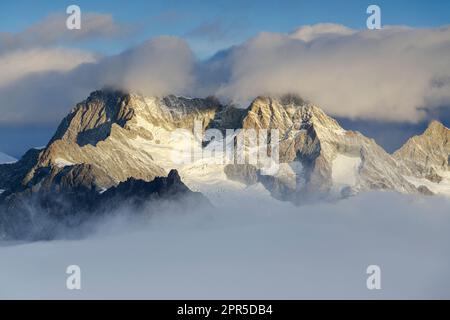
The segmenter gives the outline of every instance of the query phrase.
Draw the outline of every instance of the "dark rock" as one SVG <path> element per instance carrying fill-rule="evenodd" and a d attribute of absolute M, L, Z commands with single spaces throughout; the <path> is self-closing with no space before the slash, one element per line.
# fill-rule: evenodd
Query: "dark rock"
<path fill-rule="evenodd" d="M 85 183 L 90 179 L 84 180 L 83 184 L 77 184 L 73 185 L 71 180 L 63 181 L 70 176 L 75 180 L 85 173 L 89 174 L 89 167 L 77 166 L 65 169 L 71 174 L 62 177 L 58 184 L 33 192 L 29 188 L 21 193 L 16 193 L 7 198 L 0 206 L 0 238 L 7 239 L 33 240 L 52 239 L 61 228 L 73 229 L 87 224 L 94 219 L 112 214 L 122 208 L 133 209 L 128 211 L 138 214 L 153 214 L 151 205 L 161 200 L 168 200 L 179 203 L 186 210 L 201 206 L 212 207 L 209 201 L 201 193 L 193 192 L 182 182 L 177 170 L 171 170 L 167 177 L 158 177 L 149 182 L 137 179 L 131 178 L 103 192 L 98 192 L 94 186 Z"/>
<path fill-rule="evenodd" d="M 427 196 L 431 196 L 435 194 L 425 186 L 423 185 L 422 185 L 417 188 L 419 192 L 420 193 Z"/>

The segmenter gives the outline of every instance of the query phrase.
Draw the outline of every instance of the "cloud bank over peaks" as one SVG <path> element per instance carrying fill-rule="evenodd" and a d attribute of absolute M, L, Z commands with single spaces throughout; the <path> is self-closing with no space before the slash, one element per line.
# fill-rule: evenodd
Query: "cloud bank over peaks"
<path fill-rule="evenodd" d="M 193 86 L 194 78 L 193 69 L 195 60 L 192 51 L 184 40 L 176 37 L 167 36 L 163 36 L 150 40 L 131 50 L 125 52 L 119 55 L 101 62 L 99 66 L 108 76 L 98 81 L 104 85 L 113 86 L 119 86 L 131 91 L 136 91 L 148 95 L 161 95 L 173 93 L 182 93 L 188 91 Z"/>
<path fill-rule="evenodd" d="M 333 116 L 358 119 L 416 123 L 427 119 L 434 111 L 450 105 L 450 27 L 419 29 L 397 26 L 386 27 L 381 30 L 354 30 L 338 24 L 319 24 L 301 27 L 289 34 L 263 32 L 241 44 L 219 52 L 209 60 L 197 60 L 185 39 L 168 36 L 154 38 L 116 55 L 103 57 L 90 53 L 73 51 L 69 53 L 60 48 L 48 47 L 24 46 L 25 40 L 17 41 L 22 51 L 15 50 L 0 54 L 0 61 L 8 66 L 0 70 L 0 96 L 2 117 L 0 123 L 15 123 L 59 121 L 75 103 L 84 99 L 90 92 L 105 86 L 112 86 L 149 95 L 175 94 L 197 96 L 215 95 L 224 100 L 237 102 L 246 108 L 248 102 L 258 95 L 296 93 L 318 105 Z M 102 26 L 100 34 L 111 35 L 118 33 L 113 21 L 106 18 L 100 20 Z M 58 35 L 51 35 L 39 41 L 46 44 L 57 41 Z M 5 41 L 0 36 L 0 47 L 5 48 Z M 87 31 L 84 37 L 96 35 Z"/>
<path fill-rule="evenodd" d="M 148 95 L 162 95 L 172 93 L 181 94 L 188 91 L 188 87 L 193 87 L 193 75 L 194 57 L 186 42 L 178 38 L 166 36 L 152 39 L 138 46 L 117 55 L 104 57 L 87 56 L 84 60 L 78 60 L 79 64 L 68 70 L 69 66 L 59 66 L 53 69 L 48 68 L 39 72 L 31 72 L 30 69 L 40 67 L 39 63 L 31 64 L 19 81 L 11 81 L 12 77 L 17 76 L 13 67 L 9 75 L 6 70 L 0 71 L 0 96 L 2 116 L 0 120 L 0 124 L 24 123 L 60 121 L 74 104 L 85 99 L 94 90 L 106 87 L 114 87 Z M 35 55 L 32 59 L 40 59 L 40 55 Z M 58 63 L 58 59 L 54 58 L 52 64 Z M 62 57 L 70 57 L 70 54 L 63 54 Z M 77 59 L 71 59 L 72 63 L 76 63 Z"/>
<path fill-rule="evenodd" d="M 74 71 L 77 67 L 87 64 L 94 65 L 101 60 L 101 55 L 93 52 L 72 48 L 83 42 L 102 39 L 119 38 L 132 32 L 133 28 L 116 22 L 111 15 L 87 12 L 82 12 L 83 22 L 81 30 L 67 30 L 66 25 L 67 14 L 51 14 L 40 21 L 17 33 L 5 32 L 0 32 L 0 99 L 1 123 L 10 123 L 43 122 L 50 123 L 56 120 L 51 117 L 52 111 L 57 116 L 61 115 L 60 109 L 64 114 L 74 101 L 64 99 L 68 96 L 76 96 L 77 100 L 84 91 L 80 89 L 76 80 L 72 85 Z M 58 90 L 63 90 L 60 99 L 47 98 L 52 90 L 54 95 Z M 55 99 L 59 105 L 53 104 Z"/>
<path fill-rule="evenodd" d="M 372 31 L 368 30 L 356 31 L 337 25 L 318 25 L 300 28 L 290 35 L 263 33 L 230 51 L 223 63 L 230 67 L 229 77 L 218 90 L 218 94 L 239 100 L 243 100 L 265 93 L 279 94 L 287 92 L 297 93 L 320 105 L 328 112 L 337 116 L 356 118 L 416 122 L 424 118 L 425 114 L 424 108 L 435 108 L 445 104 L 450 105 L 448 76 L 450 72 L 450 27 L 435 29 L 413 29 L 402 27 L 387 27 L 382 30 Z"/>

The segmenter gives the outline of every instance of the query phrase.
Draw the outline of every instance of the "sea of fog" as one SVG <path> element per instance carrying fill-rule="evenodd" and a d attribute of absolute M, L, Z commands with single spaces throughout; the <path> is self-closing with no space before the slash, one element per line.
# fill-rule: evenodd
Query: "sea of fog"
<path fill-rule="evenodd" d="M 130 211 L 123 207 L 119 213 L 98 224 L 93 233 L 80 239 L 27 243 L 0 243 L 0 299 L 48 299 L 52 298 L 69 299 L 114 298 L 135 299 L 246 299 L 353 298 L 450 298 L 450 199 L 437 197 L 415 197 L 389 193 L 374 192 L 333 203 L 313 204 L 297 207 L 290 204 L 267 200 L 242 198 L 238 201 L 226 201 L 214 209 L 199 208 L 193 212 L 187 212 L 177 204 L 160 203 L 156 208 L 158 213 L 148 218 L 129 219 Z M 81 290 L 67 290 L 66 285 L 66 267 L 77 264 L 81 269 Z M 368 290 L 366 269 L 370 264 L 381 267 L 381 290 Z"/>

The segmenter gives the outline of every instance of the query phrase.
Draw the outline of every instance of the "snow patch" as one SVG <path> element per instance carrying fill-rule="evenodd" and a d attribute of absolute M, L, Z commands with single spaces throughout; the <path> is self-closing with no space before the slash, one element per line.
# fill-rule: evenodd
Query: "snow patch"
<path fill-rule="evenodd" d="M 438 172 L 438 176 L 439 175 L 444 178 L 441 182 L 437 183 L 424 178 L 420 178 L 408 176 L 405 176 L 406 181 L 407 180 L 415 186 L 418 187 L 422 185 L 425 186 L 431 191 L 436 194 L 438 194 L 450 196 L 450 172 Z"/>
<path fill-rule="evenodd" d="M 0 153 L 0 164 L 9 164 L 17 162 L 17 159 L 14 158 L 8 155 L 1 152 Z"/>
<path fill-rule="evenodd" d="M 54 161 L 55 165 L 59 167 L 60 168 L 62 168 L 68 166 L 72 166 L 75 164 L 65 159 L 61 158 L 56 158 Z"/>

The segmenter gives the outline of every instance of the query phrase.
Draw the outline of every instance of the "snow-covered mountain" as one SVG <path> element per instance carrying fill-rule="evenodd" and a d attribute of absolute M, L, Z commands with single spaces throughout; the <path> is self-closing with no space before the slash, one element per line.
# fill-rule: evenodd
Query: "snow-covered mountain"
<path fill-rule="evenodd" d="M 28 221 L 35 214 L 27 212 L 27 199 L 38 199 L 39 206 L 58 215 L 62 212 L 77 213 L 81 207 L 84 211 L 97 207 L 92 203 L 103 194 L 114 195 L 112 202 L 120 204 L 121 194 L 128 186 L 133 187 L 133 193 L 147 195 L 152 198 L 161 191 L 145 184 L 170 175 L 180 177 L 174 187 L 163 194 L 172 194 L 174 190 L 183 190 L 182 194 L 189 195 L 199 192 L 206 196 L 212 204 L 217 206 L 223 201 L 250 197 L 274 202 L 289 201 L 300 204 L 314 200 L 332 200 L 350 196 L 366 190 L 390 190 L 411 194 L 449 193 L 449 129 L 434 121 L 423 135 L 411 138 L 395 155 L 388 154 L 373 140 L 358 132 L 344 130 L 337 121 L 327 115 L 317 106 L 292 95 L 273 97 L 257 97 L 248 108 L 239 108 L 233 105 L 222 105 L 216 98 L 152 97 L 117 91 L 95 91 L 84 101 L 78 104 L 61 123 L 46 147 L 42 149 L 31 149 L 18 162 L 0 165 L 0 204 L 10 213 L 20 207 L 23 221 Z M 242 151 L 246 160 L 258 153 L 262 148 L 266 155 L 263 161 L 243 163 L 237 161 L 238 153 Z M 261 139 L 262 146 L 246 146 L 250 133 Z M 274 166 L 274 153 L 279 155 L 277 170 L 267 170 L 267 164 Z M 3 214 L 0 220 L 6 225 L 12 215 Z M 54 197 L 66 199 L 64 206 Z M 266 133 L 273 129 L 278 134 Z M 277 149 L 273 144 L 279 141 Z M 144 190 L 154 190 L 147 194 Z"/>
<path fill-rule="evenodd" d="M 26 156 L 13 167 L 16 174 L 8 176 L 3 172 L 2 188 L 12 187 L 16 191 L 49 189 L 64 182 L 64 187 L 76 188 L 83 186 L 99 192 L 115 186 L 131 177 L 148 181 L 160 176 L 166 176 L 171 169 L 177 169 L 183 180 L 191 189 L 205 193 L 212 199 L 223 196 L 224 191 L 239 193 L 243 190 L 259 193 L 264 190 L 279 199 L 300 202 L 307 197 L 343 197 L 363 190 L 378 189 L 395 190 L 404 193 L 418 193 L 417 185 L 404 177 L 410 164 L 396 159 L 387 153 L 371 139 L 358 132 L 347 131 L 318 107 L 295 96 L 271 97 L 257 97 L 246 110 L 222 105 L 214 98 L 198 99 L 171 96 L 163 97 L 148 97 L 116 91 L 96 91 L 76 106 L 62 122 L 47 147 Z M 223 132 L 227 129 L 278 129 L 280 141 L 279 147 L 280 169 L 272 174 L 263 174 L 260 165 L 217 162 L 205 157 L 185 163 L 173 156 L 175 151 L 181 154 L 186 151 L 186 142 L 202 138 L 195 135 L 193 129 L 196 122 L 201 124 L 201 130 L 213 128 Z M 219 139 L 211 142 L 205 147 L 216 150 L 228 142 Z M 180 135 L 172 135 L 175 129 L 184 129 Z M 236 132 L 234 139 L 243 133 Z M 191 157 L 190 153 L 181 157 Z"/>
<path fill-rule="evenodd" d="M 443 124 L 437 121 L 432 121 L 428 127 L 422 135 L 415 136 L 411 138 L 398 150 L 394 153 L 394 157 L 398 162 L 403 164 L 405 169 L 404 175 L 409 181 L 417 186 L 423 185 L 435 193 L 446 194 L 450 195 L 450 129 L 446 128 Z"/>
<path fill-rule="evenodd" d="M 18 160 L 4 153 L 0 152 L 0 164 L 11 163 L 13 163 L 17 161 Z"/>
<path fill-rule="evenodd" d="M 288 200 L 298 203 L 310 198 L 340 198 L 365 190 L 394 190 L 404 193 L 431 193 L 427 184 L 411 180 L 411 176 L 423 178 L 424 171 L 413 162 L 403 160 L 402 153 L 411 152 L 411 145 L 419 138 L 414 138 L 393 156 L 384 151 L 375 141 L 357 132 L 344 130 L 335 120 L 328 116 L 318 107 L 296 96 L 288 95 L 280 97 L 257 97 L 247 109 L 221 105 L 215 98 L 198 99 L 171 96 L 161 97 L 149 97 L 117 91 L 96 91 L 76 106 L 62 122 L 46 148 L 29 152 L 23 159 L 7 169 L 0 168 L 0 188 L 17 192 L 49 190 L 55 187 L 74 189 L 83 187 L 100 193 L 130 178 L 150 181 L 159 176 L 167 176 L 170 170 L 177 169 L 183 181 L 190 189 L 204 193 L 215 203 L 228 194 L 240 194 L 244 191 L 256 195 L 271 195 L 280 200 Z M 213 128 L 223 133 L 227 129 L 252 129 L 258 132 L 264 129 L 278 129 L 280 168 L 272 174 L 264 173 L 260 165 L 212 161 L 211 157 L 194 157 L 186 147 L 186 142 L 202 139 L 193 129 L 196 123 L 200 125 L 200 131 Z M 448 128 L 444 133 L 437 123 L 432 123 L 419 144 L 429 146 L 430 136 L 441 145 L 440 153 L 425 161 L 422 153 L 417 153 L 416 159 L 419 163 L 424 162 L 432 170 L 444 170 L 443 164 L 448 167 Z M 204 155 L 207 149 L 220 153 L 220 148 L 234 143 L 243 132 L 236 131 L 230 140 L 212 139 L 197 151 Z M 194 161 L 179 161 L 193 156 Z M 176 129 L 182 129 L 177 136 L 173 134 Z"/>
<path fill-rule="evenodd" d="M 360 133 L 343 129 L 335 120 L 325 114 L 319 107 L 303 101 L 297 97 L 286 96 L 281 98 L 265 97 L 259 97 L 253 101 L 243 121 L 243 128 L 275 128 L 280 130 L 280 160 L 283 165 L 284 170 L 273 178 L 264 178 L 271 186 L 276 195 L 296 201 L 301 200 L 306 195 L 325 195 L 346 196 L 363 190 L 376 189 L 387 189 L 394 190 L 404 193 L 414 193 L 418 190 L 403 177 L 398 168 L 398 163 L 372 139 L 366 137 Z"/>

